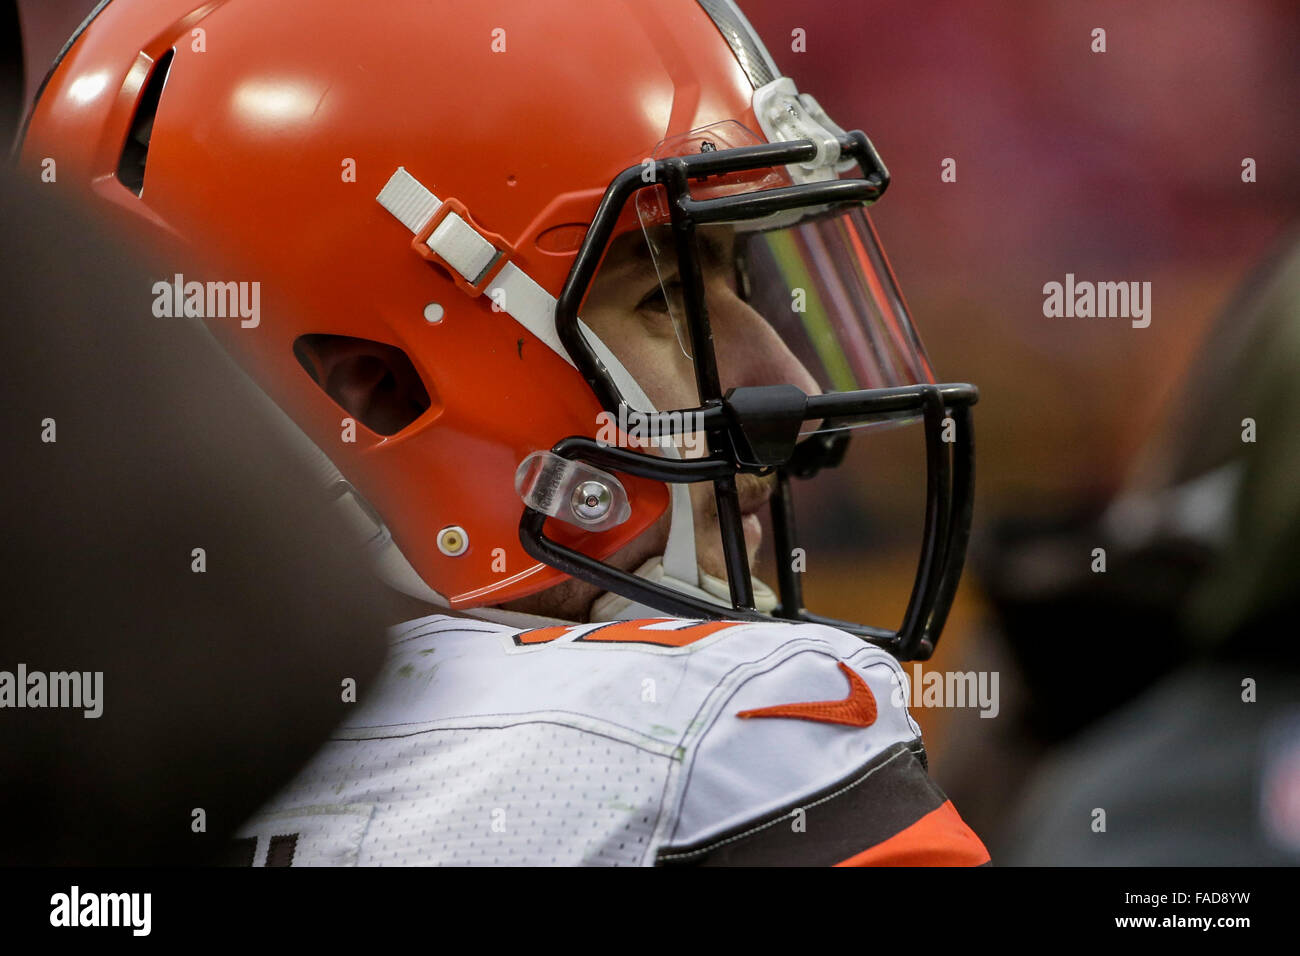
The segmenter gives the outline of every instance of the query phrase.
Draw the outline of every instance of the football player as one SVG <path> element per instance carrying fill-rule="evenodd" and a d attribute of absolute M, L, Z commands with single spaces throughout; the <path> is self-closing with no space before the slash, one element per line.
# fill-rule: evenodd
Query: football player
<path fill-rule="evenodd" d="M 988 853 L 932 781 L 899 662 L 931 654 L 959 580 L 971 510 L 973 386 L 937 383 L 864 208 L 886 191 L 889 175 L 866 135 L 842 128 L 780 71 L 733 0 L 432 2 L 114 0 L 100 5 L 59 58 L 33 111 L 22 154 L 33 177 L 50 169 L 156 245 L 177 244 L 206 263 L 204 275 L 173 275 L 154 287 L 156 315 L 198 315 L 299 428 L 378 575 L 434 612 L 393 628 L 387 667 L 308 767 L 245 828 L 238 856 L 254 864 L 985 864 Z M 855 429 L 920 421 L 927 448 L 925 529 L 916 581 L 902 625 L 890 628 L 832 620 L 804 610 L 791 484 L 838 465 Z M 771 516 L 777 590 L 752 576 L 766 506 Z"/>

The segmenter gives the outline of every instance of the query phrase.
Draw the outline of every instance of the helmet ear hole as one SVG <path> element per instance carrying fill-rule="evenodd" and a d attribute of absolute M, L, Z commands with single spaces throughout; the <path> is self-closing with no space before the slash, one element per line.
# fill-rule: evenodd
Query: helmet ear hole
<path fill-rule="evenodd" d="M 401 348 L 373 340 L 328 334 L 305 334 L 294 341 L 293 351 L 301 366 L 328 397 L 366 428 L 382 436 L 394 435 L 418 419 L 431 405 L 430 395 L 409 357 Z"/>

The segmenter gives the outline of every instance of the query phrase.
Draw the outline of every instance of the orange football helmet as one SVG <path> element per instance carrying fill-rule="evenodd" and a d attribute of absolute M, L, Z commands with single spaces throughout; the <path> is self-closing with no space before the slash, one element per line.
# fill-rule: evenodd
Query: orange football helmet
<path fill-rule="evenodd" d="M 780 559 L 779 600 L 750 576 L 735 482 L 738 474 L 778 475 L 772 507 L 778 553 L 795 548 L 789 483 L 838 464 L 853 427 L 923 418 L 930 455 L 925 539 L 911 604 L 898 629 L 828 621 L 911 658 L 931 652 L 959 578 L 971 512 L 973 386 L 936 384 L 864 208 L 884 192 L 889 176 L 865 134 L 843 130 L 781 73 L 732 0 L 480 2 L 313 0 L 115 0 L 100 5 L 59 57 L 30 115 L 21 158 L 35 173 L 55 162 L 58 184 L 72 184 L 156 244 L 181 242 L 225 278 L 258 284 L 258 315 L 240 320 L 222 306 L 231 283 L 163 282 L 164 309 L 203 316 L 225 346 L 341 472 L 341 501 L 392 550 L 380 561 L 402 589 L 459 610 L 499 605 L 580 576 L 619 596 L 617 616 L 653 610 L 692 617 L 824 619 L 803 610 L 798 573 Z M 629 233 L 641 234 L 664 284 L 683 361 L 691 362 L 698 401 L 686 409 L 655 408 L 625 359 L 579 317 L 609 245 Z M 734 238 L 735 292 L 762 314 L 818 381 L 814 393 L 782 381 L 729 382 L 720 374 L 699 258 L 702 232 L 724 223 Z M 377 343 L 407 363 L 418 393 L 407 420 L 390 423 L 349 415 L 329 393 L 305 346 L 321 335 Z M 699 574 L 685 488 L 701 480 L 714 485 L 728 571 L 724 582 Z M 666 554 L 634 574 L 605 560 L 673 508 Z M 691 457 L 673 439 L 648 448 L 654 430 L 677 439 L 696 428 L 708 447 Z"/>

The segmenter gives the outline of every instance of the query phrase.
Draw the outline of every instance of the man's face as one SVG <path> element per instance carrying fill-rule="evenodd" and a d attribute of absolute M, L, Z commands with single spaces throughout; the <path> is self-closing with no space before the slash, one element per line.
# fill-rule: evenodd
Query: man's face
<path fill-rule="evenodd" d="M 680 304 L 670 307 L 665 295 L 677 300 L 679 285 L 671 245 L 658 262 L 664 272 L 662 285 L 643 234 L 634 230 L 612 243 L 582 307 L 582 320 L 620 360 L 659 412 L 699 406 L 693 361 L 684 350 L 673 316 L 684 322 Z M 722 390 L 743 386 L 793 384 L 809 395 L 821 391 L 811 376 L 769 323 L 738 295 L 733 232 L 728 226 L 702 228 L 698 233 L 707 309 Z M 390 435 L 428 407 L 428 397 L 404 354 L 386 345 L 332 336 L 315 336 L 301 345 L 300 359 L 331 397 L 365 424 Z M 725 579 L 723 548 L 712 482 L 689 485 L 694 518 L 697 559 L 702 570 Z M 506 604 L 508 608 L 573 620 L 585 620 L 600 588 L 573 578 L 549 590 Z M 770 496 L 775 479 L 741 474 L 736 477 L 748 555 L 751 567 L 763 537 L 758 512 Z M 668 510 L 657 523 L 607 560 L 623 570 L 633 570 L 664 551 L 670 523 Z M 697 457 L 707 452 L 702 434 L 677 442 L 682 457 Z"/>

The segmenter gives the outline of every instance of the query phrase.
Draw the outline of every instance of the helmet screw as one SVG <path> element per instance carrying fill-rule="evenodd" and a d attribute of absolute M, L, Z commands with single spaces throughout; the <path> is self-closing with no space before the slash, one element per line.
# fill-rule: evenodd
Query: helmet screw
<path fill-rule="evenodd" d="M 589 480 L 583 482 L 575 489 L 571 502 L 572 510 L 576 517 L 585 522 L 593 522 L 604 518 L 610 511 L 614 499 L 609 488 L 601 482 Z"/>
<path fill-rule="evenodd" d="M 461 526 L 449 526 L 438 532 L 437 539 L 437 546 L 443 554 L 454 557 L 464 554 L 468 546 L 468 534 Z"/>

